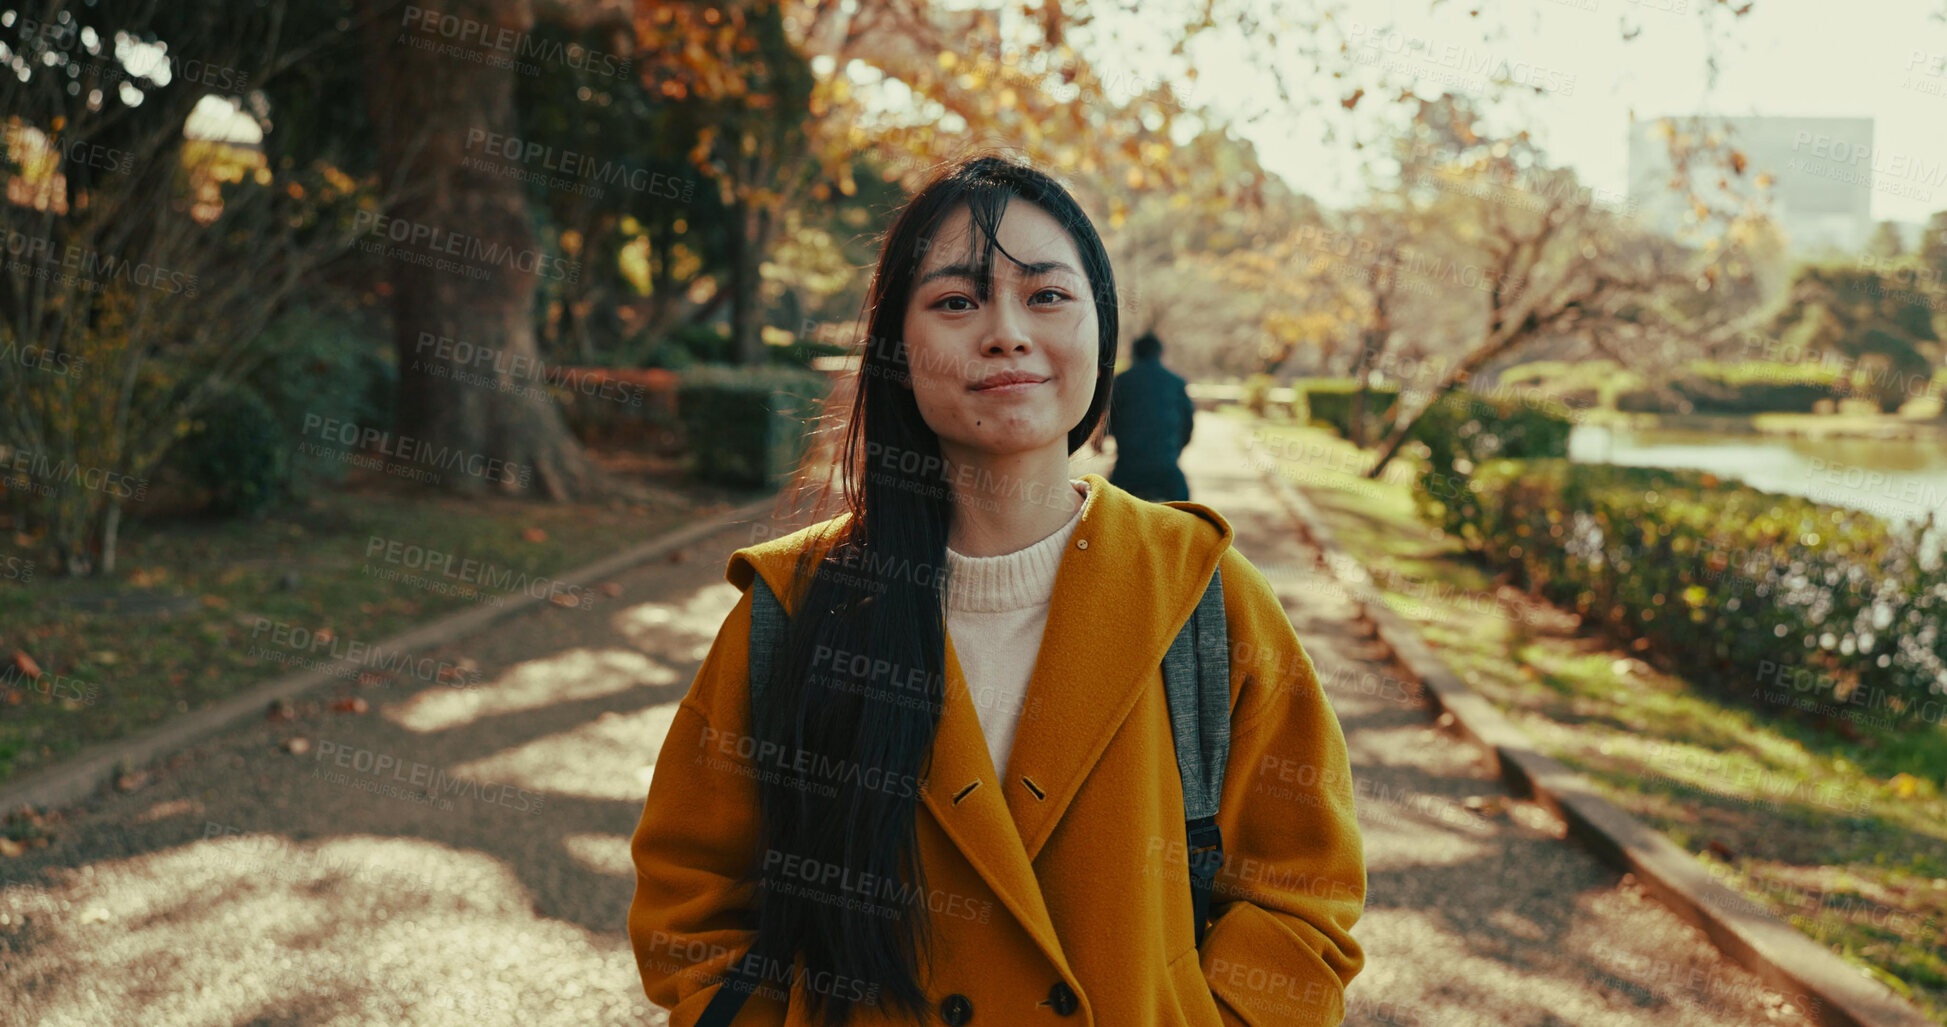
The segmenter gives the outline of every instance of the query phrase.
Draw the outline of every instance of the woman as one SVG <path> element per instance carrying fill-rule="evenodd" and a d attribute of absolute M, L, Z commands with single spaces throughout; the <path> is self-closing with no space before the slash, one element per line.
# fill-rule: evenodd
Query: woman
<path fill-rule="evenodd" d="M 1108 404 L 1118 337 L 1115 283 L 1101 240 L 1070 194 L 1046 175 L 1004 159 L 984 156 L 956 165 L 912 197 L 886 236 L 868 300 L 869 336 L 842 448 L 845 514 L 734 553 L 725 576 L 744 591 L 676 711 L 631 845 L 639 879 L 628 923 L 646 993 L 680 1027 L 697 1023 L 734 965 L 759 980 L 735 1024 L 1095 1023 L 1104 1027 L 1331 1024 L 1343 1019 L 1343 988 L 1364 963 L 1350 929 L 1362 911 L 1366 880 L 1344 740 L 1310 663 L 1267 581 L 1232 547 L 1228 522 L 1199 503 L 1144 503 L 1095 474 L 1069 478 L 1067 457 L 1096 431 Z M 1217 816 L 1224 852 L 1200 946 L 1186 871 L 1185 809 L 1160 661 L 1219 571 L 1229 659 L 1231 747 Z M 749 703 L 749 646 L 757 577 L 790 614 L 759 704 Z"/>

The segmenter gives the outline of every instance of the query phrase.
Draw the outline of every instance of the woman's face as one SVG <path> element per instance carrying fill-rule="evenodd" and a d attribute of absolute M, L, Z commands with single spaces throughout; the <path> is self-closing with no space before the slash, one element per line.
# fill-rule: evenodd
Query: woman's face
<path fill-rule="evenodd" d="M 1037 206 L 1015 198 L 1008 204 L 997 232 L 999 247 L 992 253 L 991 286 L 983 300 L 977 287 L 981 239 L 964 207 L 946 217 L 926 251 L 904 316 L 904 334 L 912 385 L 921 414 L 940 439 L 942 453 L 948 460 L 1016 455 L 1057 444 L 1067 456 L 1067 432 L 1085 416 L 1097 384 L 1099 339 L 1093 292 L 1072 237 L 1053 216 Z M 1008 385 L 994 379 L 1010 375 L 1021 380 Z"/>

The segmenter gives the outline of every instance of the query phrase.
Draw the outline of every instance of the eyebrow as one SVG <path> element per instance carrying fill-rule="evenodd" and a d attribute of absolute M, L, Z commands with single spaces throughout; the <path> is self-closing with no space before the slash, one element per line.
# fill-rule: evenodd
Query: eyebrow
<path fill-rule="evenodd" d="M 923 276 L 916 285 L 923 285 L 938 278 L 947 277 L 957 277 L 972 281 L 977 281 L 975 267 L 964 263 L 956 263 L 937 268 Z M 1080 275 L 1072 266 L 1060 261 L 1045 261 L 1019 265 L 1024 277 L 1042 275 L 1056 271 L 1063 271 Z"/>

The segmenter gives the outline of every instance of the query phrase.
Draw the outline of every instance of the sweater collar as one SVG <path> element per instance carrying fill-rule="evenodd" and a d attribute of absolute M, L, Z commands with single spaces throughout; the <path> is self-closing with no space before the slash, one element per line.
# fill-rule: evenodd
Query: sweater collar
<path fill-rule="evenodd" d="M 1083 504 L 1070 542 L 1078 549 L 1092 539 L 1091 555 L 1113 554 L 1110 564 L 1075 570 L 1088 582 L 1084 590 L 1106 589 L 1123 603 L 1140 598 L 1142 606 L 1154 606 L 1162 619 L 1181 625 L 1201 595 L 1205 579 L 1232 542 L 1234 531 L 1222 514 L 1196 501 L 1149 502 L 1141 500 L 1092 471 L 1082 476 L 1089 486 L 1089 497 Z M 748 544 L 732 553 L 725 567 L 725 580 L 742 591 L 760 574 L 790 610 L 794 606 L 793 574 L 801 550 L 824 551 L 852 519 L 849 510 L 829 519 Z M 771 534 L 771 525 L 759 523 L 752 534 Z M 1056 584 L 1059 590 L 1062 574 L 1058 568 Z"/>
<path fill-rule="evenodd" d="M 947 548 L 947 596 L 949 609 L 969 613 L 993 613 L 1045 606 L 1051 598 L 1058 569 L 1069 538 L 1080 524 L 1091 490 L 1085 478 L 1069 480 L 1084 497 L 1084 501 L 1064 524 L 1043 539 L 1015 552 L 987 557 L 969 557 Z"/>

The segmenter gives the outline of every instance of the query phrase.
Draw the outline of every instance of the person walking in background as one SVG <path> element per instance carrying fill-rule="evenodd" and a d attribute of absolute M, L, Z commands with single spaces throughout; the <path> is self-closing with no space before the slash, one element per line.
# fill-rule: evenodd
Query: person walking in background
<path fill-rule="evenodd" d="M 1115 377 L 1107 430 L 1117 441 L 1116 462 L 1108 481 L 1133 494 L 1150 501 L 1187 501 L 1190 497 L 1186 478 L 1178 465 L 1179 455 L 1192 438 L 1194 407 L 1183 378 L 1166 368 L 1161 361 L 1162 342 L 1148 331 L 1132 343 L 1133 365 Z"/>

